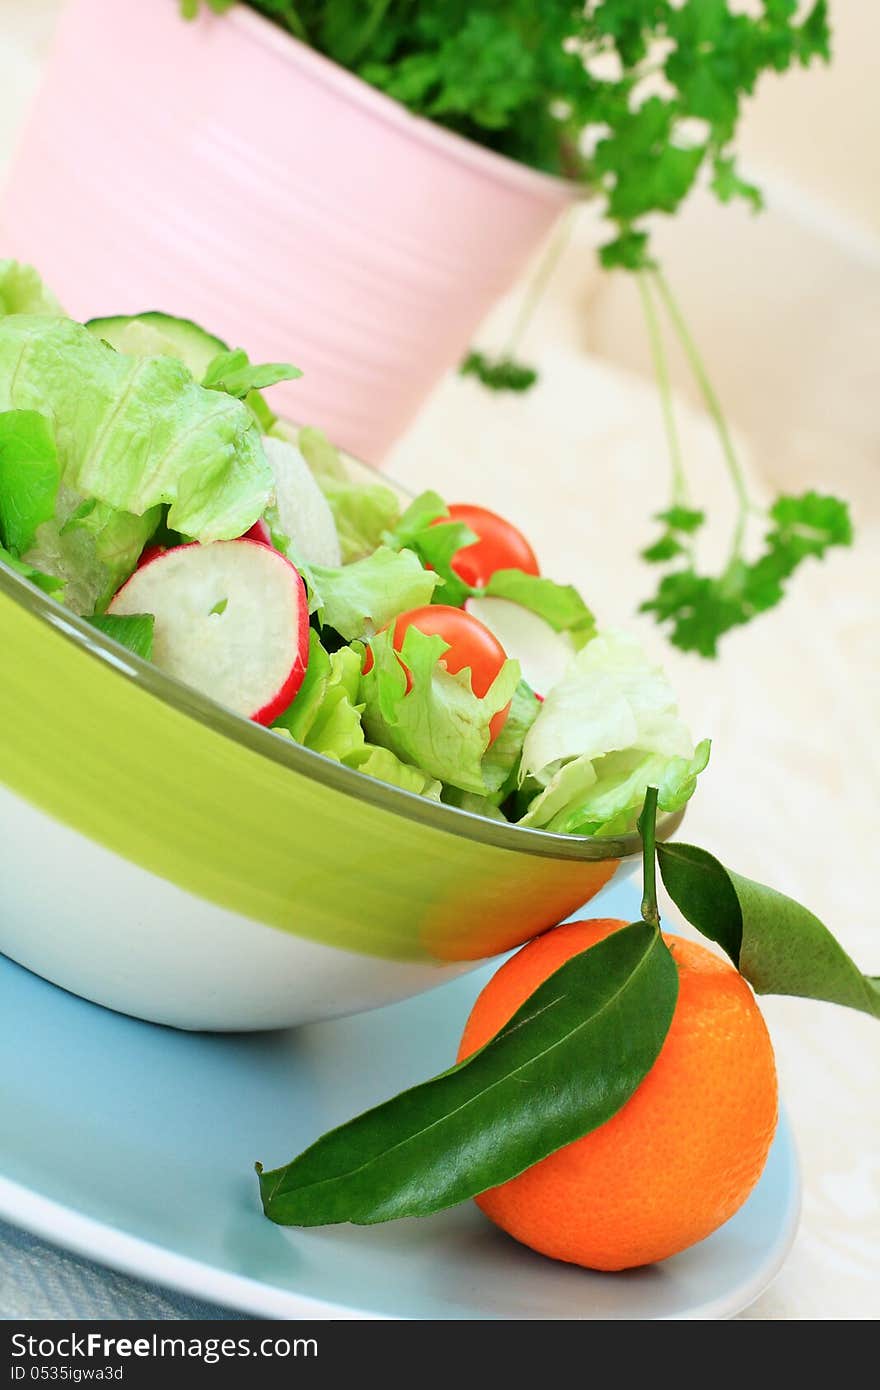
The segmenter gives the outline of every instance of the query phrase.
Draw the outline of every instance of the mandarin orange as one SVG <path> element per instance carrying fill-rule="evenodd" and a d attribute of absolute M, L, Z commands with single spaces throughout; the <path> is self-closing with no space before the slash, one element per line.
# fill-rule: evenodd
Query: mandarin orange
<path fill-rule="evenodd" d="M 674 936 L 663 936 L 679 969 L 679 993 L 672 1024 L 654 1066 L 623 1108 L 597 1130 L 555 1152 L 515 1178 L 478 1196 L 477 1203 L 489 1218 L 516 1239 L 550 1257 L 600 1270 L 617 1270 L 662 1260 L 706 1237 L 736 1212 L 752 1191 L 763 1170 L 777 1121 L 777 1085 L 773 1052 L 767 1029 L 750 987 L 732 965 L 702 946 Z M 596 944 L 626 923 L 605 919 L 567 923 L 526 945 L 499 969 L 478 997 L 463 1034 L 458 1059 L 466 1057 L 493 1037 L 537 986 L 571 956 Z"/>

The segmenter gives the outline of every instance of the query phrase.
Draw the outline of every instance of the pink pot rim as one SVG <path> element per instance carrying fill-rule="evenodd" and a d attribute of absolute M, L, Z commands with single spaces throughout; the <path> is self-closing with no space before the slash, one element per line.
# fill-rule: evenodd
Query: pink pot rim
<path fill-rule="evenodd" d="M 280 26 L 244 4 L 235 4 L 227 14 L 209 18 L 214 22 L 233 23 L 246 32 L 251 39 L 273 50 L 293 67 L 307 70 L 351 103 L 359 105 L 380 119 L 423 143 L 436 146 L 453 159 L 478 169 L 495 181 L 520 186 L 526 191 L 543 196 L 564 194 L 572 202 L 582 195 L 579 186 L 573 181 L 535 169 L 480 145 L 423 117 L 415 115 L 397 101 L 371 86 L 362 79 L 285 31 Z"/>

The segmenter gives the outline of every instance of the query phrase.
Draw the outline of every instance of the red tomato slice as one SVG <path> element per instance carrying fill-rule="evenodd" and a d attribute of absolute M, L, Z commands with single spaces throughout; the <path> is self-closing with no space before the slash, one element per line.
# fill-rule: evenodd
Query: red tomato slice
<path fill-rule="evenodd" d="M 407 629 L 412 625 L 426 635 L 438 635 L 450 646 L 441 659 L 450 673 L 455 674 L 468 666 L 471 671 L 471 687 L 476 697 L 484 697 L 507 659 L 504 649 L 485 625 L 462 609 L 441 605 L 428 605 L 402 614 L 395 621 L 392 641 L 396 651 L 400 652 Z M 494 715 L 490 723 L 490 743 L 496 739 L 506 721 L 510 708 L 509 704 Z M 373 666 L 372 651 L 367 647 L 363 672 L 368 672 Z M 407 691 L 412 687 L 407 671 Z"/>
<path fill-rule="evenodd" d="M 538 561 L 526 537 L 511 523 L 499 515 L 480 506 L 465 504 L 452 504 L 449 508 L 449 517 L 438 518 L 436 524 L 451 520 L 464 524 L 480 538 L 474 543 L 459 550 L 452 558 L 451 567 L 462 581 L 481 589 L 498 569 L 518 569 L 537 576 L 540 572 Z"/>

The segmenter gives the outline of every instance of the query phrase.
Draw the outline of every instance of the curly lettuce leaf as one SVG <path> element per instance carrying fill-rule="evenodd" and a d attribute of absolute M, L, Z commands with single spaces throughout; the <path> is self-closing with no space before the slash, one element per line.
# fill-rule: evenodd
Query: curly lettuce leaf
<path fill-rule="evenodd" d="M 435 801 L 439 801 L 442 788 L 441 783 L 419 768 L 403 762 L 388 748 L 367 743 L 360 749 L 347 756 L 344 760 L 347 766 L 382 781 Z"/>
<path fill-rule="evenodd" d="M 173 357 L 130 358 L 116 352 L 70 319 L 17 314 L 0 320 L 0 410 L 33 410 L 52 419 L 64 484 L 84 501 L 95 499 L 114 509 L 141 517 L 162 503 L 169 504 L 168 525 L 201 541 L 234 538 L 249 529 L 263 512 L 272 489 L 272 477 L 251 412 L 230 396 L 198 387 L 184 365 Z"/>
<path fill-rule="evenodd" d="M 594 616 L 576 589 L 570 585 L 562 585 L 546 577 L 533 575 L 518 569 L 497 570 L 483 588 L 475 587 L 461 579 L 452 567 L 452 561 L 459 550 L 474 543 L 478 538 L 466 524 L 450 519 L 446 502 L 435 491 L 425 491 L 415 499 L 384 538 L 386 543 L 397 548 L 406 547 L 418 554 L 423 564 L 439 574 L 444 587 L 437 597 L 443 603 L 460 606 L 470 597 L 499 597 L 520 604 L 545 620 L 558 632 L 569 633 L 577 649 L 595 635 Z"/>
<path fill-rule="evenodd" d="M 0 317 L 16 314 L 37 314 L 61 316 L 65 313 L 56 297 L 43 282 L 37 271 L 29 265 L 10 259 L 0 259 Z"/>
<path fill-rule="evenodd" d="M 401 761 L 390 749 L 366 742 L 361 722 L 362 707 L 357 700 L 363 656 L 363 646 L 343 647 L 331 655 L 325 651 L 316 632 L 310 632 L 310 651 L 306 677 L 294 701 L 273 726 L 278 731 L 285 731 L 297 742 L 360 772 L 430 799 L 440 800 L 441 783 L 422 770 Z"/>
<path fill-rule="evenodd" d="M 574 657 L 563 679 L 552 687 L 525 738 L 519 780 L 530 779 L 539 786 L 520 823 L 567 834 L 617 835 L 633 828 L 648 785 L 658 785 L 660 810 L 678 811 L 693 793 L 697 777 L 708 761 L 710 745 L 706 740 L 695 749 L 689 731 L 678 714 L 674 692 L 663 672 L 651 663 L 636 640 L 623 634 L 611 633 L 594 638 Z"/>
<path fill-rule="evenodd" d="M 468 667 L 452 676 L 441 661 L 449 645 L 436 635 L 428 636 L 411 626 L 406 632 L 399 656 L 393 648 L 391 631 L 380 631 L 371 641 L 373 667 L 360 678 L 359 698 L 364 707 L 363 724 L 370 740 L 393 751 L 402 761 L 416 766 L 443 783 L 482 795 L 499 789 L 508 774 L 506 767 L 483 762 L 490 742 L 490 720 L 511 701 L 520 679 L 518 662 L 507 661 L 483 698 L 473 695 Z"/>
<path fill-rule="evenodd" d="M 443 802 L 474 813 L 506 823 L 509 817 L 500 809 L 500 805 L 516 787 L 517 773 L 524 737 L 537 716 L 541 703 L 525 680 L 520 680 L 513 694 L 508 715 L 498 736 L 485 753 L 482 764 L 482 771 L 485 782 L 497 789 L 482 795 L 452 787 L 444 787 Z"/>
<path fill-rule="evenodd" d="M 384 546 L 362 559 L 341 567 L 310 565 L 308 577 L 313 591 L 313 602 L 320 622 L 333 628 L 347 641 L 371 636 L 402 613 L 429 604 L 438 581 L 436 575 L 424 570 L 416 556 L 410 551 L 396 552 Z"/>
<path fill-rule="evenodd" d="M 560 766 L 543 790 L 534 798 L 520 824 L 565 834 L 606 836 L 622 834 L 632 830 L 643 803 L 647 786 L 659 786 L 658 808 L 665 813 L 682 809 L 693 793 L 697 777 L 709 762 L 710 740 L 703 740 L 689 757 L 647 753 L 636 749 L 610 753 L 597 759 L 579 758 Z"/>
<path fill-rule="evenodd" d="M 284 730 L 298 743 L 337 761 L 343 761 L 363 748 L 365 740 L 361 722 L 361 707 L 356 703 L 363 652 L 344 647 L 331 655 L 326 652 L 315 632 L 311 630 L 309 659 L 304 681 L 293 702 L 272 726 L 277 730 Z"/>
<path fill-rule="evenodd" d="M 508 715 L 498 735 L 484 756 L 482 767 L 484 777 L 488 784 L 499 787 L 502 796 L 505 789 L 513 788 L 525 738 L 535 721 L 541 708 L 541 703 L 531 688 L 524 680 L 520 679 L 513 694 Z"/>
<path fill-rule="evenodd" d="M 22 555 L 33 544 L 38 527 L 53 517 L 60 480 L 60 467 L 50 420 L 36 411 L 13 410 L 0 413 L 0 541 L 15 554 Z"/>
<path fill-rule="evenodd" d="M 690 733 L 678 714 L 675 692 L 662 670 L 649 660 L 638 641 L 625 633 L 607 633 L 590 640 L 572 660 L 563 678 L 547 693 L 540 712 L 526 738 L 523 753 L 523 772 L 546 782 L 558 763 L 580 757 L 596 758 L 608 752 L 636 748 L 669 756 L 691 757 L 694 751 Z"/>

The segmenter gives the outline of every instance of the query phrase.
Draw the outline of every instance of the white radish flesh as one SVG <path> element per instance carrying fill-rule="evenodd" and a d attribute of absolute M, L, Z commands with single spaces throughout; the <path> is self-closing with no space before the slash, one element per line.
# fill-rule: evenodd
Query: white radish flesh
<path fill-rule="evenodd" d="M 568 633 L 558 633 L 543 618 L 511 600 L 494 597 L 471 597 L 465 603 L 466 611 L 481 621 L 499 641 L 509 657 L 519 660 L 523 678 L 542 699 L 562 677 L 575 652 L 574 645 Z"/>
<path fill-rule="evenodd" d="M 290 538 L 295 553 L 306 562 L 334 567 L 341 565 L 341 552 L 333 514 L 325 497 L 298 448 L 287 441 L 268 436 L 263 439 L 264 448 L 275 477 L 275 493 L 279 527 L 282 533 Z"/>
<path fill-rule="evenodd" d="M 153 661 L 160 669 L 261 724 L 269 724 L 290 704 L 302 683 L 308 660 L 308 605 L 304 584 L 296 568 L 284 557 L 263 543 L 245 539 L 181 546 L 163 552 L 136 571 L 112 601 L 108 611 L 114 614 L 151 613 L 154 617 Z"/>

